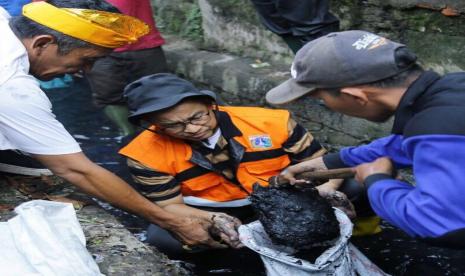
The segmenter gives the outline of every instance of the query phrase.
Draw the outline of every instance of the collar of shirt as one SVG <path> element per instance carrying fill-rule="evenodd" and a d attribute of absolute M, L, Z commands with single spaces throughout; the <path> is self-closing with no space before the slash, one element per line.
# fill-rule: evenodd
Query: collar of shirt
<path fill-rule="evenodd" d="M 214 149 L 217 143 L 221 136 L 221 130 L 222 129 L 218 128 L 217 129 L 212 136 L 207 139 L 206 141 L 202 141 L 202 145 L 211 149 Z"/>
<path fill-rule="evenodd" d="M 213 150 L 222 136 L 223 136 L 227 143 L 231 138 L 238 136 L 242 136 L 242 132 L 234 125 L 230 117 L 226 112 L 222 111 L 214 110 L 215 115 L 218 123 L 218 127 L 214 134 L 205 141 L 202 141 L 200 145 Z M 196 143 L 191 144 L 195 148 L 200 149 Z"/>
<path fill-rule="evenodd" d="M 429 87 L 436 81 L 441 78 L 440 75 L 435 72 L 431 71 L 426 71 L 419 76 L 418 79 L 413 82 L 407 90 L 401 99 L 399 105 L 396 110 L 394 122 L 393 127 L 391 132 L 394 134 L 403 134 L 404 128 L 408 121 L 414 116 L 415 112 L 416 106 L 418 106 L 421 98 L 428 94 Z"/>
<path fill-rule="evenodd" d="M 218 122 L 219 130 L 220 128 L 224 138 L 227 140 L 237 136 L 242 136 L 242 132 L 234 125 L 230 117 L 226 112 L 222 111 L 214 111 Z"/>

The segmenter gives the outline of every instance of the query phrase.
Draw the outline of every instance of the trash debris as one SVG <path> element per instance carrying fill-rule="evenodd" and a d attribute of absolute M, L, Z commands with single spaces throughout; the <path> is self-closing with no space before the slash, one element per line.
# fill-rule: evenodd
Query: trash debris
<path fill-rule="evenodd" d="M 0 204 L 0 211 L 9 211 L 14 209 L 14 206 L 13 205 L 5 204 Z"/>
<path fill-rule="evenodd" d="M 459 14 L 461 13 L 457 10 L 449 6 L 446 6 L 445 8 L 441 10 L 441 13 L 445 16 L 453 17 L 461 15 Z"/>
<path fill-rule="evenodd" d="M 7 176 L 5 177 L 10 186 L 17 190 L 22 194 L 31 199 L 45 199 L 53 201 L 68 203 L 72 203 L 75 209 L 79 210 L 83 207 L 90 204 L 94 204 L 94 202 L 85 195 L 75 191 L 74 187 L 70 184 L 66 182 L 61 178 L 56 176 L 47 176 L 43 175 L 39 177 L 33 176 Z"/>
<path fill-rule="evenodd" d="M 47 194 L 46 199 L 53 201 L 67 203 L 71 203 L 73 206 L 75 210 L 79 210 L 83 208 L 83 207 L 87 205 L 94 204 L 94 202 L 89 199 L 84 197 L 80 198 L 79 198 L 75 195 L 71 194 L 66 196 L 58 195 L 48 195 Z"/>
<path fill-rule="evenodd" d="M 256 62 L 249 65 L 253 68 L 257 68 L 255 69 L 260 68 L 268 67 L 272 66 L 270 64 L 266 62 L 262 62 L 262 61 L 258 59 L 254 61 Z"/>
<path fill-rule="evenodd" d="M 427 9 L 440 11 L 444 16 L 453 17 L 460 16 L 460 12 L 455 8 L 447 5 L 443 6 L 444 5 L 434 5 L 430 3 L 425 3 L 420 3 L 416 4 L 416 7 L 421 8 Z"/>

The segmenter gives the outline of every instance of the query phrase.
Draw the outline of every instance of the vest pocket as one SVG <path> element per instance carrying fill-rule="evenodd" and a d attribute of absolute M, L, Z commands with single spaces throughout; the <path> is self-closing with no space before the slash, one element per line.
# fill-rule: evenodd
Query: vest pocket
<path fill-rule="evenodd" d="M 245 186 L 247 190 L 251 191 L 254 183 L 258 182 L 263 185 L 264 184 L 268 184 L 268 179 L 272 176 L 274 176 L 278 174 L 291 163 L 287 155 L 285 155 L 276 158 L 244 163 L 241 164 L 239 169 L 237 173 L 237 177 L 240 182 Z"/>
<path fill-rule="evenodd" d="M 242 168 L 242 167 L 248 172 L 251 174 L 258 175 L 265 173 L 274 172 L 279 172 L 290 164 L 290 161 L 288 155 L 284 155 L 279 157 L 275 158 L 256 161 L 251 162 L 243 163 L 239 166 Z"/>
<path fill-rule="evenodd" d="M 221 184 L 222 183 L 221 178 L 222 177 L 218 175 L 212 172 L 213 173 L 204 174 L 204 175 L 189 179 L 190 180 L 183 181 L 182 185 L 192 191 L 202 191 Z"/>

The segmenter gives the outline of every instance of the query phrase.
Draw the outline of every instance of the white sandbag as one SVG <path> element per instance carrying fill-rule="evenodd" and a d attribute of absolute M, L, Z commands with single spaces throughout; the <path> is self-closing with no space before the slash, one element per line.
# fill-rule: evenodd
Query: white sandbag
<path fill-rule="evenodd" d="M 46 201 L 42 200 L 34 200 L 22 204 L 14 209 L 18 215 L 7 222 L 0 223 L 0 275 L 15 275 L 80 276 L 89 276 L 102 275 L 97 265 L 85 247 L 85 237 L 78 221 L 72 204 Z"/>
<path fill-rule="evenodd" d="M 340 225 L 340 236 L 332 247 L 329 248 L 318 257 L 314 263 L 293 257 L 294 250 L 290 248 L 282 246 L 274 245 L 264 230 L 262 224 L 258 221 L 245 225 L 239 227 L 240 240 L 246 246 L 259 254 L 264 263 L 266 270 L 268 276 L 286 276 L 315 275 L 325 275 L 348 276 L 356 275 L 351 259 L 348 246 L 348 241 L 352 233 L 353 225 L 345 213 L 335 208 L 335 213 Z"/>

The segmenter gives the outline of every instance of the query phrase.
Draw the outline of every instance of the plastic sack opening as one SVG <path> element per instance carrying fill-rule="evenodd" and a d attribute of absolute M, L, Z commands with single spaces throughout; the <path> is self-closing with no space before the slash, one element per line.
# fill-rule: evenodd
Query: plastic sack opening
<path fill-rule="evenodd" d="M 273 244 L 263 228 L 260 222 L 256 221 L 249 224 L 240 226 L 239 231 L 241 241 L 244 245 L 258 253 L 264 263 L 266 270 L 268 276 L 280 276 L 287 275 L 291 276 L 310 275 L 356 275 L 356 268 L 353 264 L 348 244 L 352 233 L 353 225 L 345 213 L 338 209 L 334 208 L 336 216 L 340 225 L 340 236 L 332 247 L 323 252 L 315 261 L 315 263 L 293 257 L 294 249 Z M 383 275 L 381 274 L 370 274 L 373 275 Z"/>

